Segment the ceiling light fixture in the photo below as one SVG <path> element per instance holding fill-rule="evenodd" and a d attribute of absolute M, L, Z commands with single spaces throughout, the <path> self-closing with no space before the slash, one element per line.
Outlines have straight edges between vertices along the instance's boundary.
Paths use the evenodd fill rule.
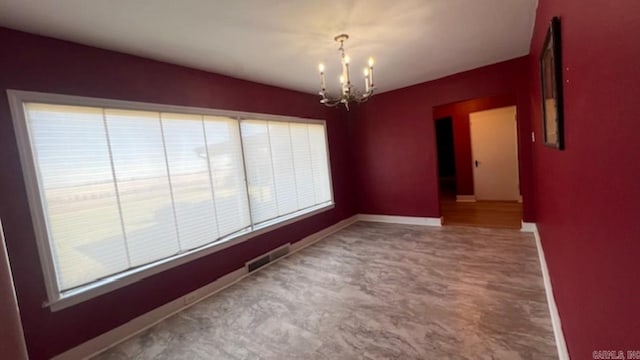
<path fill-rule="evenodd" d="M 338 50 L 341 55 L 341 61 L 342 71 L 340 76 L 341 90 L 341 95 L 336 98 L 330 97 L 326 90 L 325 72 L 325 68 L 324 64 L 320 63 L 319 68 L 321 84 L 321 89 L 319 94 L 322 98 L 320 102 L 329 107 L 333 107 L 343 103 L 345 107 L 349 111 L 349 102 L 355 102 L 360 103 L 368 100 L 373 94 L 375 88 L 373 81 L 373 58 L 369 58 L 368 63 L 368 68 L 364 68 L 365 92 L 359 91 L 351 84 L 349 70 L 350 57 L 345 54 L 344 43 L 349 37 L 346 33 L 335 36 L 334 40 L 340 43 Z"/>

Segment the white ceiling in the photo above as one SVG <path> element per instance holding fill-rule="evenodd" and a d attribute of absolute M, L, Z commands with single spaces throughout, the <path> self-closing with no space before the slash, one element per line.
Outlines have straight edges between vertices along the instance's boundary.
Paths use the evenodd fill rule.
<path fill-rule="evenodd" d="M 351 36 L 345 47 L 352 60 L 352 80 L 360 86 L 361 71 L 369 55 L 375 58 L 375 81 L 380 93 L 528 54 L 538 0 L 220 0 L 0 0 L 0 26 L 26 31 L 210 71 L 239 78 L 315 94 L 319 88 L 318 63 L 323 61 L 327 67 L 328 90 L 338 89 L 339 55 L 333 37 L 341 32 Z"/>

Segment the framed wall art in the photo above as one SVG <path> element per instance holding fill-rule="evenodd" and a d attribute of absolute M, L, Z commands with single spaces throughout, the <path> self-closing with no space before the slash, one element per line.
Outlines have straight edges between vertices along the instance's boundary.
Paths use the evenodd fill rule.
<path fill-rule="evenodd" d="M 544 145 L 558 149 L 564 149 L 564 134 L 562 73 L 561 41 L 560 24 L 560 18 L 554 17 L 551 21 L 540 57 L 540 70 L 542 95 L 541 99 L 542 109 L 543 137 Z"/>

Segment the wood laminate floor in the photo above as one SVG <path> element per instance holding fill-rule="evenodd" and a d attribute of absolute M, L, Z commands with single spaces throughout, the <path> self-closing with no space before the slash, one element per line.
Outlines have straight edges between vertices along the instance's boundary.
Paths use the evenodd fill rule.
<path fill-rule="evenodd" d="M 534 239 L 532 235 L 514 230 L 450 226 L 432 227 L 358 222 L 285 259 L 253 274 L 234 285 L 101 354 L 96 359 L 510 359 L 557 359 L 556 351 Z"/>
<path fill-rule="evenodd" d="M 456 202 L 456 189 L 455 178 L 440 178 L 440 209 L 444 225 L 460 225 L 484 227 L 520 229 L 522 218 L 522 204 L 515 201 L 494 201 Z"/>
<path fill-rule="evenodd" d="M 455 200 L 443 199 L 441 202 L 441 213 L 445 225 L 463 225 L 487 227 L 521 229 L 522 213 L 522 204 L 517 202 L 501 201 L 455 202 Z"/>

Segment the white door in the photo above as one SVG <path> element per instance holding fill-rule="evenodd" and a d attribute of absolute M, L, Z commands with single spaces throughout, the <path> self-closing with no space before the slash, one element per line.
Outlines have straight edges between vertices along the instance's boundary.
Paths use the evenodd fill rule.
<path fill-rule="evenodd" d="M 514 201 L 520 199 L 518 175 L 517 136 L 516 107 L 514 106 L 472 113 L 469 115 L 470 123 L 474 184 L 475 196 L 477 200 L 489 200 Z"/>

